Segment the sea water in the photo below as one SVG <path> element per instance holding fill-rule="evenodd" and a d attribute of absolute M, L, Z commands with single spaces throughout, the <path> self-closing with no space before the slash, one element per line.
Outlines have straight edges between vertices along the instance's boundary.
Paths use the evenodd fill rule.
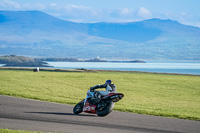
<path fill-rule="evenodd" d="M 55 67 L 53 68 L 72 69 L 78 69 L 82 68 L 85 69 L 104 70 L 111 70 L 130 71 L 137 71 L 150 72 L 169 73 L 187 74 L 191 74 L 200 75 L 200 62 L 155 62 L 137 63 L 122 63 L 104 62 L 47 62 L 49 65 Z"/>

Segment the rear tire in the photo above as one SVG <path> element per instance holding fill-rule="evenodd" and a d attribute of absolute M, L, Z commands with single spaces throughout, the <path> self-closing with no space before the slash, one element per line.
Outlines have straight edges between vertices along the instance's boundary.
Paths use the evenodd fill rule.
<path fill-rule="evenodd" d="M 101 117 L 103 117 L 107 115 L 112 112 L 112 111 L 114 107 L 114 103 L 112 102 L 111 102 L 102 110 L 97 109 L 97 115 Z"/>
<path fill-rule="evenodd" d="M 78 114 L 82 112 L 83 110 L 83 106 L 84 102 L 81 102 L 76 105 L 75 106 L 73 109 L 74 114 Z"/>

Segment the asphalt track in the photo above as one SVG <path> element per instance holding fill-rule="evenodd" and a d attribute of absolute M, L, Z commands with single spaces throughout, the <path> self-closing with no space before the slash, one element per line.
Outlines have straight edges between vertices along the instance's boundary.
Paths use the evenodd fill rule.
<path fill-rule="evenodd" d="M 200 122 L 196 121 L 177 119 L 160 117 L 145 115 L 141 115 L 137 114 L 114 111 L 106 117 L 99 117 L 95 115 L 83 113 L 78 115 L 74 115 L 72 111 L 73 106 L 69 105 L 59 104 L 34 100 L 31 100 L 0 95 L 0 128 L 16 129 L 25 130 L 37 131 L 52 132 L 75 133 L 81 132 L 82 133 L 93 133 L 91 132 L 100 133 L 104 132 L 107 133 L 168 133 L 200 133 Z"/>

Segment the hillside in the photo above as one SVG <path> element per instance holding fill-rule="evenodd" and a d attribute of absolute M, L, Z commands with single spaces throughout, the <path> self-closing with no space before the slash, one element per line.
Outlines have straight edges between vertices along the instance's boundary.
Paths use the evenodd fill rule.
<path fill-rule="evenodd" d="M 0 55 L 16 55 L 44 57 L 58 57 L 81 58 L 92 58 L 98 56 L 109 59 L 116 58 L 151 60 L 200 60 L 200 28 L 184 25 L 172 20 L 151 19 L 139 22 L 121 23 L 76 23 L 62 20 L 39 11 L 0 11 Z"/>
<path fill-rule="evenodd" d="M 15 66 L 20 67 L 48 67 L 48 64 L 45 62 L 38 60 L 37 60 L 33 58 L 26 57 L 20 56 L 10 55 L 12 56 L 0 56 L 0 64 L 5 64 L 5 66 L 10 66 L 8 67 L 12 66 L 17 67 Z"/>

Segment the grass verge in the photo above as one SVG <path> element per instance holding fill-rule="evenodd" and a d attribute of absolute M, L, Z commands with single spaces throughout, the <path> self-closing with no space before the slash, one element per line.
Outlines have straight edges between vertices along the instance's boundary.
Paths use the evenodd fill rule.
<path fill-rule="evenodd" d="M 31 131 L 19 130 L 5 129 L 0 128 L 0 133 L 47 133 L 47 132 L 41 132 Z M 49 131 L 48 133 L 51 133 Z"/>
<path fill-rule="evenodd" d="M 84 72 L 53 72 L 43 71 L 38 73 L 36 72 L 20 70 L 0 70 L 0 94 L 5 95 L 34 99 L 53 102 L 69 104 L 76 104 L 81 100 L 85 98 L 86 94 L 88 88 L 97 84 L 103 83 L 108 79 L 112 79 L 116 85 L 118 92 L 124 93 L 125 97 L 120 101 L 115 104 L 115 110 L 136 113 L 160 116 L 171 117 L 185 119 L 196 120 L 200 120 L 200 76 L 172 75 L 160 74 L 140 73 L 118 72 L 104 72 L 104 71 L 92 73 Z"/>

